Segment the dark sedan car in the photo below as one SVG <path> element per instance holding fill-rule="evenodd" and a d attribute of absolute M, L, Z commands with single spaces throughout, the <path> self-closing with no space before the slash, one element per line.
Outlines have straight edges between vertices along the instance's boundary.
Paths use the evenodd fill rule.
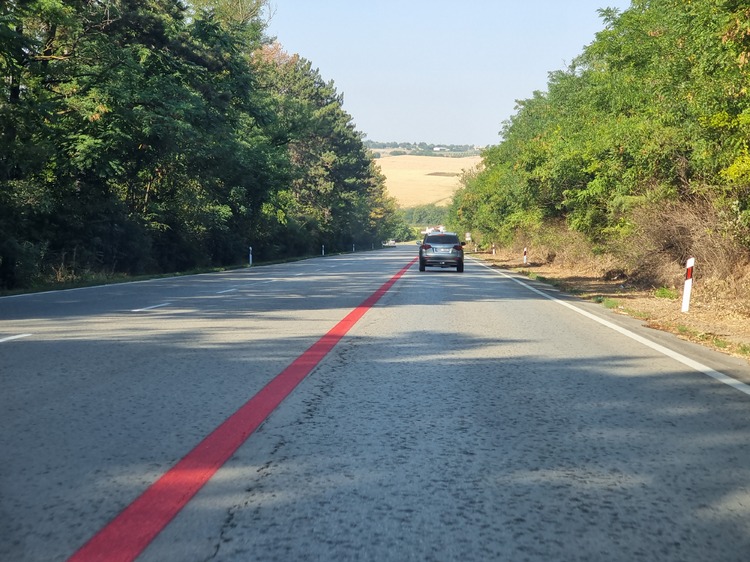
<path fill-rule="evenodd" d="M 426 235 L 419 247 L 419 271 L 425 271 L 426 266 L 455 267 L 457 272 L 464 272 L 464 252 L 463 247 L 465 243 L 460 241 L 457 234 L 448 232 L 433 232 Z"/>

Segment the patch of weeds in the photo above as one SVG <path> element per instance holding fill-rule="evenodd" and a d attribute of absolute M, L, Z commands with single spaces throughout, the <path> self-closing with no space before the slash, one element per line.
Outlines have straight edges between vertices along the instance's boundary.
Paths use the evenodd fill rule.
<path fill-rule="evenodd" d="M 713 343 L 717 340 L 717 338 L 714 334 L 710 333 L 702 332 L 696 334 L 696 337 L 699 341 Z"/>
<path fill-rule="evenodd" d="M 625 308 L 624 311 L 630 316 L 637 319 L 647 321 L 651 319 L 650 315 L 648 313 L 635 310 L 629 308 Z"/>
<path fill-rule="evenodd" d="M 667 287 L 662 287 L 655 290 L 654 295 L 655 297 L 660 298 L 672 300 L 678 299 L 679 295 L 678 291 Z"/>
<path fill-rule="evenodd" d="M 694 330 L 686 326 L 682 325 L 678 325 L 677 328 L 678 333 L 685 336 L 697 336 L 697 332 Z"/>
<path fill-rule="evenodd" d="M 717 337 L 713 337 L 713 345 L 719 349 L 724 350 L 726 350 L 730 345 L 728 341 L 721 339 Z"/>
<path fill-rule="evenodd" d="M 738 353 L 745 356 L 750 356 L 750 345 L 746 344 L 739 344 L 737 348 Z"/>
<path fill-rule="evenodd" d="M 613 309 L 618 308 L 619 304 L 617 300 L 606 297 L 599 295 L 592 297 L 593 302 L 598 304 L 602 304 L 605 308 L 609 309 Z"/>

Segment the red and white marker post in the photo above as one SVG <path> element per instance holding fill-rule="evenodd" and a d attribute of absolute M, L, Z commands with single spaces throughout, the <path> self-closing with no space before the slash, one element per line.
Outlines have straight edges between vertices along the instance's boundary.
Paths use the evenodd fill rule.
<path fill-rule="evenodd" d="M 688 312 L 689 308 L 691 294 L 693 281 L 694 272 L 695 258 L 688 258 L 686 265 L 686 272 L 683 296 L 682 307 L 681 311 L 684 313 Z"/>
<path fill-rule="evenodd" d="M 527 248 L 525 247 L 523 251 L 523 262 L 525 266 L 527 263 Z"/>

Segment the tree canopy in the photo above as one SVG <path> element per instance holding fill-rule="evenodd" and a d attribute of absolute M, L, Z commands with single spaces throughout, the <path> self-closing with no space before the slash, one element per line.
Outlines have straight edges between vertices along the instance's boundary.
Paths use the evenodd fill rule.
<path fill-rule="evenodd" d="M 0 5 L 0 109 L 0 288 L 29 286 L 41 278 L 64 280 L 90 272 L 113 273 L 165 272 L 240 263 L 251 244 L 259 260 L 306 254 L 325 243 L 332 251 L 380 242 L 398 220 L 394 201 L 386 196 L 383 180 L 332 83 L 324 81 L 308 61 L 288 55 L 265 39 L 262 15 L 266 1 L 195 0 L 188 5 L 176 0 L 11 0 Z"/>
<path fill-rule="evenodd" d="M 452 205 L 452 220 L 463 229 L 497 240 L 508 240 L 521 230 L 533 230 L 555 221 L 564 221 L 569 229 L 584 233 L 593 243 L 611 246 L 645 228 L 644 221 L 671 220 L 657 211 L 699 200 L 710 207 L 718 222 L 706 226 L 748 251 L 750 242 L 750 100 L 748 96 L 750 61 L 750 9 L 745 1 L 721 0 L 690 2 L 679 0 L 634 0 L 628 10 L 601 9 L 604 28 L 568 69 L 550 73 L 547 90 L 517 103 L 516 114 L 503 126 L 501 143 L 483 151 L 483 171 L 466 178 Z"/>

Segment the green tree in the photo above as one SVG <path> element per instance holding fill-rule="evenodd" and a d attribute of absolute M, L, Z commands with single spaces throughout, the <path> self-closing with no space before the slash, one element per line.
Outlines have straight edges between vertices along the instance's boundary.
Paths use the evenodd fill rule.
<path fill-rule="evenodd" d="M 181 269 L 198 265 L 230 263 L 243 256 L 263 203 L 282 180 L 286 152 L 270 136 L 277 133 L 265 93 L 254 85 L 250 59 L 261 43 L 261 25 L 224 24 L 210 11 L 194 12 L 189 19 L 181 3 L 171 0 L 126 0 L 108 4 L 54 1 L 12 2 L 0 14 L 0 52 L 4 77 L 0 113 L 5 139 L 0 167 L 3 209 L 0 224 L 5 241 L 0 259 L 3 285 L 12 285 L 19 270 L 44 273 L 44 267 L 128 271 Z"/>
<path fill-rule="evenodd" d="M 674 0 L 634 0 L 630 9 L 621 13 L 612 9 L 600 11 L 606 26 L 567 70 L 550 73 L 547 92 L 536 92 L 533 98 L 519 102 L 516 114 L 506 123 L 501 144 L 484 152 L 484 171 L 466 180 L 453 205 L 452 215 L 466 228 L 493 236 L 512 236 L 513 230 L 533 228 L 540 221 L 565 219 L 570 228 L 585 233 L 591 240 L 602 244 L 630 234 L 634 210 L 664 200 L 688 200 L 699 194 L 713 202 L 728 222 L 721 228 L 747 231 L 750 158 L 748 154 L 748 62 L 750 58 L 749 10 L 744 3 L 733 1 L 689 2 Z"/>
<path fill-rule="evenodd" d="M 332 251 L 345 250 L 353 244 L 366 247 L 376 244 L 388 236 L 398 221 L 395 202 L 386 195 L 384 179 L 375 165 L 371 154 L 364 144 L 361 134 L 355 130 L 351 117 L 343 109 L 342 97 L 331 82 L 325 82 L 309 61 L 284 52 L 279 44 L 266 47 L 263 57 L 258 59 L 258 67 L 264 87 L 274 94 L 276 111 L 287 135 L 285 140 L 292 168 L 290 181 L 284 196 L 276 200 L 277 206 L 266 209 L 272 223 L 277 223 L 274 232 L 289 225 L 301 225 L 307 232 L 312 252 L 324 245 Z"/>

